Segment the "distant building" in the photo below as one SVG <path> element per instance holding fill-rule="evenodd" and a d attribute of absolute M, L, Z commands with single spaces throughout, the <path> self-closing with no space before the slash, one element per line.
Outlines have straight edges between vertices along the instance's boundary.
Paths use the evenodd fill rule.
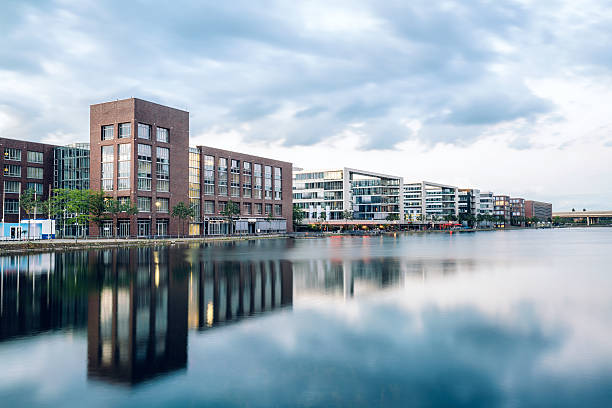
<path fill-rule="evenodd" d="M 316 222 L 323 217 L 327 220 L 341 220 L 349 217 L 355 220 L 371 221 L 375 220 L 383 223 L 390 218 L 403 219 L 402 187 L 403 181 L 401 177 L 350 168 L 339 168 L 326 170 L 310 170 L 294 171 L 293 176 L 293 203 L 305 212 L 305 222 Z"/>
<path fill-rule="evenodd" d="M 431 221 L 442 220 L 448 215 L 458 216 L 459 212 L 459 189 L 454 186 L 424 181 L 421 182 L 404 184 L 403 192 L 405 219 L 408 221 Z"/>
<path fill-rule="evenodd" d="M 511 214 L 510 197 L 506 195 L 496 195 L 494 198 L 494 215 L 499 218 L 496 222 L 497 227 L 504 227 L 510 224 Z"/>
<path fill-rule="evenodd" d="M 480 214 L 484 215 L 487 214 L 492 215 L 494 212 L 494 205 L 495 201 L 494 197 L 494 193 L 489 191 L 480 191 Z"/>
<path fill-rule="evenodd" d="M 537 218 L 538 220 L 547 222 L 552 220 L 552 204 L 544 202 L 529 200 L 525 200 L 525 218 Z"/>
<path fill-rule="evenodd" d="M 510 218 L 511 225 L 518 226 L 525 226 L 525 200 L 522 198 L 510 198 L 510 204 L 511 220 Z"/>
<path fill-rule="evenodd" d="M 458 205 L 458 210 L 459 214 L 467 214 L 471 215 L 475 217 L 480 214 L 480 205 L 481 207 L 480 198 L 480 190 L 476 189 L 468 188 L 458 189 L 458 196 L 459 200 Z"/>

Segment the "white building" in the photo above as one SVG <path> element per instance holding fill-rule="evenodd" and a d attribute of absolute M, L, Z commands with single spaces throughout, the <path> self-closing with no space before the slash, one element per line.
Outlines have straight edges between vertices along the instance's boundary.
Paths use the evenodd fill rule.
<path fill-rule="evenodd" d="M 341 220 L 349 218 L 356 220 L 375 220 L 383 222 L 390 218 L 403 219 L 402 178 L 394 176 L 349 168 L 325 170 L 299 170 L 293 172 L 293 203 L 304 211 L 305 215 L 304 223 L 315 222 L 324 218 L 328 220 Z"/>
<path fill-rule="evenodd" d="M 458 193 L 459 199 L 459 214 L 469 214 L 474 216 L 474 217 L 480 214 L 480 190 L 476 189 L 467 188 L 465 189 L 459 189 Z"/>
<path fill-rule="evenodd" d="M 453 186 L 423 181 L 422 182 L 410 183 L 404 184 L 403 192 L 405 220 L 410 221 L 431 221 L 442 220 L 445 216 L 450 215 L 458 216 L 459 212 L 459 199 L 458 188 Z"/>
<path fill-rule="evenodd" d="M 487 192 L 480 192 L 480 214 L 493 214 L 494 210 L 494 204 L 495 200 L 494 197 L 494 193 L 490 191 L 485 191 Z"/>

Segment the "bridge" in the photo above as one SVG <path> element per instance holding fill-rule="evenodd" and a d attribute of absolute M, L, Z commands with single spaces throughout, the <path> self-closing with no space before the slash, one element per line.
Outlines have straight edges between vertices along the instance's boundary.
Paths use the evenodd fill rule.
<path fill-rule="evenodd" d="M 600 218 L 612 218 L 612 211 L 571 211 L 569 212 L 553 212 L 551 217 L 570 218 L 575 220 L 578 219 L 586 219 L 586 224 L 587 226 L 598 223 Z"/>

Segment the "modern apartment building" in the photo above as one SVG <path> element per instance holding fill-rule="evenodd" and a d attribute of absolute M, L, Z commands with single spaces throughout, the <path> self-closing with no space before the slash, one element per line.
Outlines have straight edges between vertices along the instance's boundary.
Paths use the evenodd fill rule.
<path fill-rule="evenodd" d="M 480 198 L 480 190 L 468 188 L 458 189 L 458 210 L 459 214 L 469 214 L 475 217 L 480 214 L 481 207 Z"/>
<path fill-rule="evenodd" d="M 342 168 L 323 170 L 302 170 L 293 172 L 293 203 L 305 212 L 305 222 L 315 222 L 322 219 L 329 220 L 342 220 L 348 218 L 355 220 L 370 221 L 375 220 L 383 223 L 394 218 L 399 220 L 403 219 L 403 206 L 402 187 L 403 181 L 401 177 L 354 169 Z"/>
<path fill-rule="evenodd" d="M 292 231 L 292 200 L 290 195 L 292 184 L 292 163 L 203 146 L 189 148 L 189 202 L 196 211 L 196 215 L 189 227 L 189 235 L 214 235 L 227 234 L 230 230 L 239 233 L 260 233 Z M 223 213 L 229 201 L 236 203 L 240 212 L 231 221 Z M 230 221 L 234 225 L 230 229 Z"/>
<path fill-rule="evenodd" d="M 525 200 L 525 218 L 532 218 L 534 217 L 541 221 L 552 221 L 552 204 L 544 202 L 529 200 Z"/>
<path fill-rule="evenodd" d="M 510 198 L 510 202 L 511 220 L 510 218 L 511 225 L 518 226 L 525 226 L 525 200 L 522 198 Z"/>
<path fill-rule="evenodd" d="M 510 197 L 506 195 L 496 195 L 494 198 L 494 215 L 498 216 L 497 226 L 502 227 L 510 224 L 511 212 L 510 201 Z"/>
<path fill-rule="evenodd" d="M 490 214 L 490 215 L 494 214 L 494 205 L 495 201 L 494 197 L 495 197 L 494 193 L 490 191 L 480 191 L 480 214 L 484 215 L 485 214 Z"/>
<path fill-rule="evenodd" d="M 405 219 L 408 221 L 432 221 L 443 220 L 445 216 L 452 215 L 457 216 L 459 213 L 459 189 L 453 186 L 424 181 L 421 182 L 411 183 L 404 184 L 403 192 Z"/>

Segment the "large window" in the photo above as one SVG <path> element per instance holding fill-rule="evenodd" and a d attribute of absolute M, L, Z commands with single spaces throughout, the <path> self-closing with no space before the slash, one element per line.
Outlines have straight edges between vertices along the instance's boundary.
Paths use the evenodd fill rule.
<path fill-rule="evenodd" d="M 118 179 L 118 190 L 130 190 L 131 156 L 131 144 L 120 144 L 119 147 Z"/>
<path fill-rule="evenodd" d="M 200 205 L 201 207 L 201 202 L 199 198 L 191 198 L 189 199 L 190 203 L 190 207 L 194 209 L 194 214 L 193 221 L 195 222 L 199 222 L 200 220 L 201 210 Z"/>
<path fill-rule="evenodd" d="M 157 212 L 164 213 L 168 213 L 169 211 L 169 198 L 158 198 L 155 205 L 156 205 Z"/>
<path fill-rule="evenodd" d="M 214 166 L 214 156 L 205 155 L 204 160 L 204 195 L 214 195 L 214 185 L 215 181 Z"/>
<path fill-rule="evenodd" d="M 169 141 L 169 130 L 165 128 L 159 127 L 157 127 L 156 136 L 156 140 L 159 142 L 163 142 L 168 143 Z"/>
<path fill-rule="evenodd" d="M 265 166 L 265 186 L 264 184 L 265 190 L 265 199 L 272 199 L 272 173 L 271 166 Z"/>
<path fill-rule="evenodd" d="M 123 123 L 119 124 L 119 138 L 127 138 L 131 137 L 131 123 Z"/>
<path fill-rule="evenodd" d="M 43 179 L 43 168 L 33 167 L 27 167 L 27 178 L 39 179 Z"/>
<path fill-rule="evenodd" d="M 272 214 L 272 204 L 265 204 L 265 215 L 267 215 L 271 216 Z"/>
<path fill-rule="evenodd" d="M 255 203 L 254 206 L 254 214 L 257 215 L 262 215 L 262 204 L 260 203 Z"/>
<path fill-rule="evenodd" d="M 114 146 L 102 146 L 102 189 L 105 191 L 109 191 L 113 190 L 113 182 L 114 162 Z"/>
<path fill-rule="evenodd" d="M 101 139 L 104 140 L 112 140 L 114 137 L 114 125 L 104 125 L 106 126 L 102 126 L 102 135 Z"/>
<path fill-rule="evenodd" d="M 252 212 L 252 204 L 250 203 L 244 203 L 243 206 L 243 214 L 248 215 L 250 215 Z"/>
<path fill-rule="evenodd" d="M 145 191 L 151 191 L 152 166 L 152 149 L 151 145 L 142 144 L 138 144 L 138 190 Z"/>
<path fill-rule="evenodd" d="M 218 195 L 223 196 L 228 196 L 228 183 L 227 162 L 227 158 L 219 158 L 218 161 L 219 165 L 218 170 Z"/>
<path fill-rule="evenodd" d="M 208 200 L 204 201 L 204 213 L 207 214 L 214 214 L 215 208 L 215 202 L 213 201 Z"/>
<path fill-rule="evenodd" d="M 14 177 L 21 177 L 21 166 L 19 165 L 13 165 L 9 164 L 4 166 L 4 174 L 5 176 Z"/>
<path fill-rule="evenodd" d="M 278 204 L 275 204 L 274 207 L 274 215 L 278 217 L 282 216 L 282 206 Z"/>
<path fill-rule="evenodd" d="M 21 188 L 21 183 L 17 181 L 4 181 L 4 193 L 19 193 Z"/>
<path fill-rule="evenodd" d="M 138 123 L 138 138 L 143 139 L 150 140 L 151 138 L 151 126 L 146 124 Z"/>
<path fill-rule="evenodd" d="M 254 179 L 253 198 L 260 199 L 262 198 L 262 171 L 261 164 L 254 164 Z"/>
<path fill-rule="evenodd" d="M 31 163 L 43 163 L 43 152 L 29 151 L 27 153 L 27 161 Z"/>
<path fill-rule="evenodd" d="M 38 195 L 42 195 L 43 193 L 43 185 L 42 183 L 28 182 L 26 186 L 27 191 L 28 190 L 31 190 Z"/>
<path fill-rule="evenodd" d="M 274 199 L 277 200 L 281 200 L 282 198 L 282 189 L 281 168 L 275 167 L 274 167 Z"/>
<path fill-rule="evenodd" d="M 4 202 L 4 213 L 9 214 L 19 214 L 19 200 L 17 199 L 5 199 Z"/>
<path fill-rule="evenodd" d="M 159 192 L 169 192 L 169 148 L 157 147 L 156 150 L 156 169 L 157 185 L 156 190 Z"/>
<path fill-rule="evenodd" d="M 151 197 L 138 197 L 137 200 L 138 211 L 141 212 L 150 212 L 151 210 Z"/>
<path fill-rule="evenodd" d="M 4 151 L 4 156 L 5 160 L 21 161 L 21 151 L 20 149 L 12 148 L 5 148 Z"/>
<path fill-rule="evenodd" d="M 199 199 L 201 194 L 200 193 L 200 154 L 197 148 L 190 148 L 189 153 L 189 197 L 195 199 Z"/>
<path fill-rule="evenodd" d="M 230 193 L 231 197 L 240 197 L 240 162 L 237 160 L 231 160 L 231 177 L 230 186 L 231 188 Z"/>

